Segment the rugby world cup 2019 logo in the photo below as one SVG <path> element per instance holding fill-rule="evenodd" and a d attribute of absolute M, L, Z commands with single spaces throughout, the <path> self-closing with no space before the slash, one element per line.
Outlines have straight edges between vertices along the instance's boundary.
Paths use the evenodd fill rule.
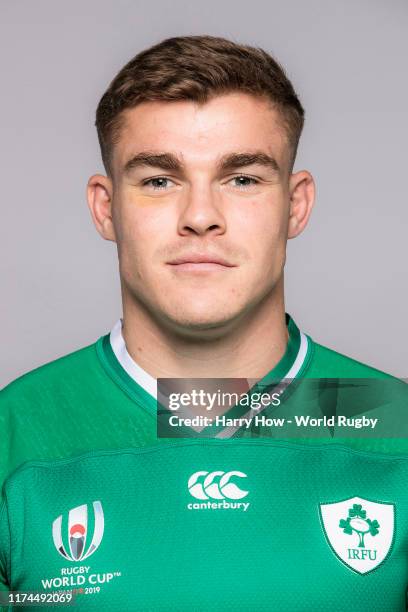
<path fill-rule="evenodd" d="M 63 538 L 63 515 L 58 516 L 53 522 L 52 527 L 52 534 L 55 547 L 64 559 L 76 562 L 83 561 L 89 557 L 96 551 L 100 544 L 104 533 L 104 516 L 102 506 L 100 501 L 93 501 L 93 515 L 88 515 L 88 505 L 84 504 L 70 510 L 68 514 L 67 525 L 67 537 Z M 92 522 L 93 524 L 93 533 L 91 539 L 90 536 L 92 529 Z"/>

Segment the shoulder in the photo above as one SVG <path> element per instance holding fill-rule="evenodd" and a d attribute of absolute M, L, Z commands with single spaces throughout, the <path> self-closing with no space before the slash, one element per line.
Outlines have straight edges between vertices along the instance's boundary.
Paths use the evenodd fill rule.
<path fill-rule="evenodd" d="M 389 379 L 399 380 L 390 374 L 327 347 L 313 341 L 311 341 L 312 347 L 312 352 L 311 359 L 307 374 L 309 377 L 324 378 L 366 378 Z"/>
<path fill-rule="evenodd" d="M 5 386 L 0 392 L 0 406 L 9 403 L 24 403 L 25 399 L 35 403 L 36 398 L 45 397 L 58 388 L 62 394 L 65 387 L 83 383 L 84 378 L 88 378 L 91 371 L 97 371 L 98 365 L 96 350 L 97 341 L 40 366 L 20 376 Z"/>
<path fill-rule="evenodd" d="M 84 439 L 90 429 L 88 425 L 92 417 L 88 415 L 87 408 L 96 400 L 98 388 L 102 386 L 99 381 L 104 379 L 104 373 L 100 365 L 96 351 L 96 342 L 47 363 L 24 374 L 7 385 L 0 393 L 0 485 L 7 474 L 26 459 L 42 456 L 58 456 L 63 452 L 69 453 L 76 444 L 81 447 L 85 444 Z M 82 424 L 84 429 L 82 437 L 78 435 L 78 424 Z M 97 403 L 95 410 L 99 407 Z"/>

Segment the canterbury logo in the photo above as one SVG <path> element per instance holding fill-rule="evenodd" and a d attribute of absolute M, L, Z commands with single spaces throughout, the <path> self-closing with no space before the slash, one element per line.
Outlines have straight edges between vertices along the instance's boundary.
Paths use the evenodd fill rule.
<path fill-rule="evenodd" d="M 62 524 L 63 516 L 61 515 L 53 521 L 52 528 L 52 532 L 54 544 L 58 552 L 66 559 L 73 561 L 83 561 L 95 552 L 99 546 L 103 537 L 104 527 L 104 516 L 101 503 L 100 501 L 94 501 L 93 504 L 94 525 L 92 538 L 88 546 L 86 546 L 88 533 L 88 508 L 87 504 L 79 506 L 70 510 L 68 514 L 68 538 L 67 536 L 68 548 L 64 544 L 62 534 Z"/>
<path fill-rule="evenodd" d="M 198 471 L 191 476 L 188 481 L 188 489 L 192 496 L 201 500 L 216 499 L 220 500 L 225 499 L 241 499 L 248 495 L 249 491 L 242 490 L 234 482 L 230 482 L 233 477 L 246 478 L 247 475 L 239 471 L 228 471 L 230 472 L 216 471 L 211 472 L 203 471 Z"/>

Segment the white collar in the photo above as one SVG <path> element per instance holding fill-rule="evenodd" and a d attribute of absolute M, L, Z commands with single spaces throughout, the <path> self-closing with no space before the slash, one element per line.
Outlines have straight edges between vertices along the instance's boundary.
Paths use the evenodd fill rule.
<path fill-rule="evenodd" d="M 131 378 L 153 397 L 157 399 L 157 379 L 152 376 L 137 364 L 130 355 L 127 350 L 122 331 L 122 319 L 120 318 L 113 327 L 110 333 L 110 343 L 113 351 L 120 364 Z"/>

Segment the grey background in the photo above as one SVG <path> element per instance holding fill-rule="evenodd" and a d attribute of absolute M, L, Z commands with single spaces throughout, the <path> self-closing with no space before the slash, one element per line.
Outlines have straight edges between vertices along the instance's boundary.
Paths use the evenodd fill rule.
<path fill-rule="evenodd" d="M 352 0 L 257 0 L 183 1 L 69 0 L 1 1 L 0 8 L 1 137 L 0 141 L 1 195 L 0 255 L 2 326 L 0 365 L 0 386 L 39 365 L 92 342 L 108 331 L 121 313 L 116 246 L 100 239 L 93 227 L 84 198 L 87 177 L 102 168 L 93 121 L 96 104 L 112 77 L 138 51 L 170 35 L 210 33 L 261 46 L 283 63 L 306 109 L 307 119 L 295 169 L 308 168 L 317 180 L 318 198 L 310 225 L 302 237 L 289 242 L 286 276 L 287 308 L 303 330 L 321 343 L 401 377 L 408 375 L 407 277 L 407 249 L 408 209 L 406 179 L 407 108 L 408 8 L 406 1 Z"/>

